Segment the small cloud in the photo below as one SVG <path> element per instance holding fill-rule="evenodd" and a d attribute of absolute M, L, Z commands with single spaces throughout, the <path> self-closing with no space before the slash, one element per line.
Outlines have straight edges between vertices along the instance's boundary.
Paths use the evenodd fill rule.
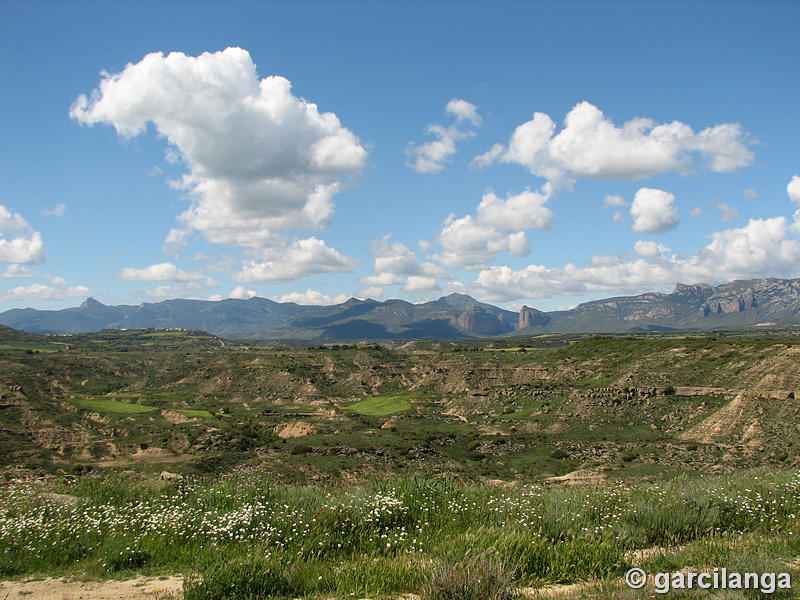
<path fill-rule="evenodd" d="M 705 216 L 705 213 L 701 207 L 695 207 L 690 211 L 689 216 L 692 217 L 698 217 Z"/>
<path fill-rule="evenodd" d="M 456 152 L 456 142 L 468 138 L 474 137 L 475 133 L 472 129 L 459 127 L 465 122 L 476 127 L 480 125 L 481 119 L 477 112 L 476 106 L 464 100 L 458 99 L 451 99 L 446 106 L 446 112 L 456 117 L 456 125 L 448 127 L 438 124 L 432 124 L 427 127 L 426 133 L 438 139 L 419 145 L 410 142 L 406 152 L 409 157 L 413 159 L 413 163 L 407 164 L 419 173 L 437 173 L 444 169 L 445 165 Z"/>
<path fill-rule="evenodd" d="M 0 278 L 4 279 L 7 278 L 11 279 L 20 278 L 30 278 L 34 277 L 34 273 L 28 268 L 24 266 L 17 264 L 11 264 L 6 267 L 6 271 L 0 274 Z"/>
<path fill-rule="evenodd" d="M 38 283 L 27 286 L 21 286 L 8 290 L 0 290 L 0 300 L 5 301 L 30 300 L 60 300 L 73 297 L 85 297 L 91 295 L 91 291 L 86 286 L 79 286 L 63 288 L 58 288 Z"/>
<path fill-rule="evenodd" d="M 654 258 L 670 250 L 670 248 L 664 245 L 651 240 L 640 240 L 635 243 L 634 250 L 637 255 L 648 258 Z"/>
<path fill-rule="evenodd" d="M 633 220 L 633 231 L 656 233 L 662 233 L 676 228 L 678 224 L 677 211 L 674 205 L 675 196 L 669 192 L 652 188 L 642 188 L 637 191 L 629 212 Z"/>
<path fill-rule="evenodd" d="M 305 293 L 294 292 L 278 297 L 272 297 L 271 299 L 278 302 L 293 302 L 300 305 L 330 305 L 343 303 L 349 298 L 345 295 L 341 294 L 335 297 L 328 296 L 318 291 L 308 288 Z"/>
<path fill-rule="evenodd" d="M 477 113 L 477 106 L 465 100 L 455 98 L 450 100 L 446 106 L 446 112 L 457 117 L 457 122 L 467 121 L 472 125 L 478 127 L 482 121 L 481 117 Z"/>
<path fill-rule="evenodd" d="M 613 221 L 616 223 L 623 222 L 627 219 L 626 218 L 623 212 L 619 211 L 615 212 L 613 216 Z"/>
<path fill-rule="evenodd" d="M 230 298 L 239 299 L 248 299 L 256 296 L 257 294 L 256 290 L 247 289 L 243 286 L 238 286 L 232 290 L 229 295 Z"/>
<path fill-rule="evenodd" d="M 116 277 L 124 280 L 143 281 L 160 281 L 178 283 L 189 283 L 204 287 L 213 287 L 217 285 L 217 282 L 208 276 L 200 272 L 188 272 L 181 269 L 172 263 L 167 262 L 151 265 L 141 269 L 136 269 L 128 267 L 124 268 Z M 155 295 L 163 296 L 163 290 L 156 288 Z"/>
<path fill-rule="evenodd" d="M 603 203 L 605 208 L 614 207 L 627 207 L 628 203 L 619 195 L 607 195 L 604 199 Z"/>
<path fill-rule="evenodd" d="M 759 195 L 757 191 L 755 189 L 751 188 L 747 188 L 743 190 L 741 194 L 743 198 L 748 199 L 754 199 L 758 197 Z"/>
<path fill-rule="evenodd" d="M 66 213 L 67 207 L 65 203 L 60 203 L 51 209 L 46 209 L 41 211 L 41 214 L 47 216 L 52 216 L 61 217 Z"/>
<path fill-rule="evenodd" d="M 169 254 L 175 256 L 179 255 L 182 250 L 188 245 L 188 238 L 192 232 L 187 229 L 173 228 L 168 233 L 163 243 L 162 250 L 165 254 Z"/>
<path fill-rule="evenodd" d="M 717 208 L 720 213 L 720 217 L 723 222 L 726 222 L 734 219 L 738 216 L 738 212 L 736 208 L 724 203 L 717 204 Z"/>

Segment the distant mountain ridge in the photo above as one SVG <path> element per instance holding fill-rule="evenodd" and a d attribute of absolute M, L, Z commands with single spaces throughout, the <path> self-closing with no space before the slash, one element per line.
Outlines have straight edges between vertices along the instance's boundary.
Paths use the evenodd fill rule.
<path fill-rule="evenodd" d="M 59 310 L 13 309 L 0 314 L 0 324 L 34 333 L 78 333 L 110 329 L 176 328 L 205 330 L 218 336 L 247 339 L 329 339 L 333 340 L 455 338 L 503 335 L 513 333 L 603 333 L 689 329 L 738 328 L 762 324 L 793 325 L 800 323 L 800 279 L 755 279 L 713 286 L 705 284 L 678 285 L 671 294 L 652 292 L 634 296 L 610 298 L 588 302 L 566 311 L 543 312 L 526 306 L 518 313 L 480 302 L 465 294 L 451 294 L 433 301 L 415 304 L 397 298 L 384 301 L 351 299 L 343 303 L 330 306 L 304 306 L 293 303 L 280 303 L 260 297 L 211 301 L 178 299 L 137 305 L 107 306 L 90 297 L 77 307 Z"/>

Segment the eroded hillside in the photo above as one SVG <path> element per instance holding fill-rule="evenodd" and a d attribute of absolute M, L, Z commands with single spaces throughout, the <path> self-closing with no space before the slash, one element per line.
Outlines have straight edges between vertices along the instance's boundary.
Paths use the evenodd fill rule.
<path fill-rule="evenodd" d="M 796 340 L 632 337 L 537 337 L 526 339 L 523 346 L 467 347 L 408 344 L 394 351 L 371 343 L 298 350 L 240 346 L 199 332 L 154 331 L 110 332 L 80 336 L 41 337 L 5 331 L 0 344 L 0 460 L 7 474 L 31 467 L 57 473 L 103 468 L 208 472 L 243 463 L 259 463 L 290 479 L 359 478 L 389 472 L 443 472 L 490 479 L 601 478 L 620 473 L 636 474 L 678 470 L 727 471 L 756 464 L 797 465 L 800 413 L 800 344 Z"/>

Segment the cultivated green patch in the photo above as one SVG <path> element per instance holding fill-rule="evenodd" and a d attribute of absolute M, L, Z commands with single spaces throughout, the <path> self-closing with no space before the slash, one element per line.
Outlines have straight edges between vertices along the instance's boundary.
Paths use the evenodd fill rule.
<path fill-rule="evenodd" d="M 344 410 L 367 416 L 386 416 L 406 411 L 412 408 L 412 404 L 409 400 L 418 396 L 412 392 L 402 394 L 379 396 L 368 398 L 345 407 Z"/>

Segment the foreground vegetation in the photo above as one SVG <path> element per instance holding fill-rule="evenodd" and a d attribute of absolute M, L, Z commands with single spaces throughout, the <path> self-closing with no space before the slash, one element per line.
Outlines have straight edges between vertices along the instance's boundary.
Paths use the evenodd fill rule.
<path fill-rule="evenodd" d="M 484 485 L 461 485 L 446 479 L 386 479 L 346 489 L 285 485 L 267 471 L 245 468 L 219 478 L 194 477 L 167 482 L 131 474 L 89 475 L 48 485 L 16 483 L 0 499 L 0 572 L 4 577 L 31 574 L 124 576 L 133 571 L 149 574 L 183 573 L 185 599 L 327 598 L 376 597 L 412 592 L 431 598 L 505 598 L 528 586 L 597 581 L 612 585 L 633 564 L 652 572 L 725 567 L 759 572 L 791 570 L 787 564 L 800 554 L 800 473 L 758 470 L 731 477 L 680 477 L 655 483 L 617 483 L 597 488 L 500 487 Z"/>

